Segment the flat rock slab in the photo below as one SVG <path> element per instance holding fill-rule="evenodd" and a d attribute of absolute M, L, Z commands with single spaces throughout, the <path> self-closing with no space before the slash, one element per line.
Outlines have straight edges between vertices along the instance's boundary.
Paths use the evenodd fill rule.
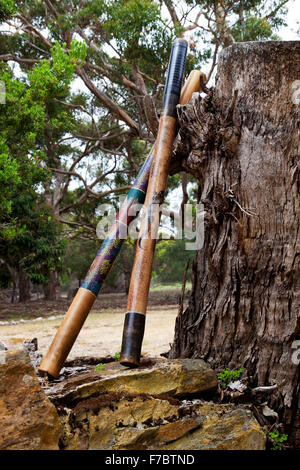
<path fill-rule="evenodd" d="M 111 392 L 79 402 L 73 409 L 61 408 L 60 413 L 64 431 L 61 447 L 67 450 L 106 450 L 201 450 L 264 450 L 266 442 L 265 435 L 249 409 L 243 406 L 225 405 L 220 405 L 199 400 L 187 401 L 142 395 L 138 396 L 128 396 Z"/>
<path fill-rule="evenodd" d="M 184 397 L 195 396 L 199 394 L 216 388 L 218 382 L 216 374 L 202 359 L 180 359 L 170 361 L 166 359 L 157 359 L 146 362 L 136 369 L 130 369 L 122 367 L 119 363 L 107 364 L 104 369 L 98 372 L 94 369 L 90 372 L 51 386 L 46 392 L 51 399 L 56 404 L 63 403 L 68 404 L 78 400 L 90 397 L 92 395 L 113 392 L 121 392 L 129 394 L 134 394 L 167 395 L 173 397 Z"/>
<path fill-rule="evenodd" d="M 245 406 L 221 405 L 195 398 L 201 392 L 213 389 L 217 386 L 217 375 L 201 360 L 184 359 L 180 360 L 154 359 L 143 361 L 140 368 L 135 370 L 125 369 L 116 362 L 107 364 L 104 371 L 96 372 L 94 367 L 90 372 L 60 382 L 44 383 L 43 387 L 56 405 L 52 404 L 41 387 L 27 351 L 20 345 L 12 350 L 0 351 L 0 449 L 30 449 L 53 450 L 57 449 L 74 450 L 156 450 L 180 449 L 189 450 L 215 449 L 226 450 L 265 450 L 265 435 L 249 409 Z"/>
<path fill-rule="evenodd" d="M 41 387 L 37 376 L 35 372 L 28 353 L 21 346 L 17 349 L 11 350 L 7 344 L 8 350 L 0 350 L 0 450 L 35 450 L 39 449 L 44 450 L 57 450 L 61 430 L 60 423 L 55 406 L 49 401 Z"/>

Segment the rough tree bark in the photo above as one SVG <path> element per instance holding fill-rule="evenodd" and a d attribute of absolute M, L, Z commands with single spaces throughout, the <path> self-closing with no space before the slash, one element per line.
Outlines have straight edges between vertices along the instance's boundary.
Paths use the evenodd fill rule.
<path fill-rule="evenodd" d="M 31 297 L 30 292 L 30 280 L 26 278 L 25 272 L 22 270 L 19 271 L 18 280 L 19 298 L 19 302 L 24 302 L 30 300 Z"/>
<path fill-rule="evenodd" d="M 51 272 L 50 275 L 50 279 L 48 283 L 44 285 L 43 284 L 44 298 L 46 300 L 56 300 L 57 296 L 58 278 L 58 274 L 55 272 Z"/>
<path fill-rule="evenodd" d="M 300 42 L 272 42 L 237 43 L 223 50 L 219 58 L 216 88 L 210 89 L 206 97 L 194 96 L 193 103 L 179 109 L 181 126 L 180 137 L 176 152 L 185 155 L 182 167 L 197 177 L 200 189 L 200 199 L 206 209 L 204 247 L 195 254 L 193 266 L 193 286 L 188 308 L 177 318 L 174 341 L 169 357 L 185 357 L 204 358 L 216 368 L 245 368 L 254 386 L 278 384 L 279 388 L 269 398 L 269 404 L 278 411 L 289 435 L 299 448 L 300 443 L 299 368 L 295 360 L 295 340 L 300 340 L 300 273 L 299 264 L 300 242 L 300 207 L 299 202 L 300 180 L 300 131 L 300 78 Z"/>

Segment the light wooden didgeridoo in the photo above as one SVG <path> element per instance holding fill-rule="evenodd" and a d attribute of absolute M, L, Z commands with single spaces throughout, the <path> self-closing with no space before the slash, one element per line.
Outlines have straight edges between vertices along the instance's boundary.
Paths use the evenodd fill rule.
<path fill-rule="evenodd" d="M 82 284 L 74 298 L 46 354 L 39 368 L 39 374 L 57 378 L 63 365 L 95 301 L 99 291 L 104 283 L 124 241 L 120 236 L 120 224 L 124 224 L 128 226 L 135 216 L 130 214 L 130 209 L 135 203 L 143 204 L 147 189 L 150 168 L 152 163 L 155 146 L 154 144 L 122 206 L 114 223 L 109 231 L 108 236 L 102 244 Z M 201 71 L 193 70 L 189 75 L 182 90 L 179 103 L 183 105 L 189 101 L 193 93 L 200 91 L 200 80 L 202 76 L 205 83 L 205 76 Z"/>
<path fill-rule="evenodd" d="M 160 119 L 159 126 L 149 178 L 148 187 L 142 214 L 129 290 L 127 308 L 124 325 L 120 363 L 125 366 L 132 367 L 137 367 L 140 361 L 141 349 L 144 332 L 145 320 L 152 270 L 153 259 L 160 218 L 159 206 L 163 204 L 174 140 L 177 129 L 177 114 L 176 107 L 179 102 L 182 79 L 184 71 L 187 48 L 187 42 L 183 39 L 177 39 L 173 44 L 167 75 L 163 104 L 163 108 Z"/>

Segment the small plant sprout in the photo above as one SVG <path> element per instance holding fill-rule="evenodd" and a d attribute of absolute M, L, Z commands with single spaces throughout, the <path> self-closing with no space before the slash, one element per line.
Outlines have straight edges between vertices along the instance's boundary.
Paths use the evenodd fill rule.
<path fill-rule="evenodd" d="M 106 364 L 100 363 L 95 367 L 95 371 L 98 372 L 106 369 Z"/>
<path fill-rule="evenodd" d="M 225 388 L 227 387 L 229 383 L 237 380 L 240 378 L 244 371 L 245 370 L 241 368 L 236 370 L 231 370 L 227 368 L 223 369 L 222 369 L 218 376 L 219 381 L 222 387 Z"/>
<path fill-rule="evenodd" d="M 116 352 L 114 356 L 114 358 L 116 362 L 120 361 L 120 352 Z"/>
<path fill-rule="evenodd" d="M 270 437 L 273 443 L 271 450 L 281 450 L 284 442 L 288 439 L 288 435 L 283 433 L 282 434 L 277 430 L 279 429 L 275 429 L 269 433 L 269 437 Z"/>

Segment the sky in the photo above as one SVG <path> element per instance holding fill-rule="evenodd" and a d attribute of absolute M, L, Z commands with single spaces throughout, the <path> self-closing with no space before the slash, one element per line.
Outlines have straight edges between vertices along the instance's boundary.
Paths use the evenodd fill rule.
<path fill-rule="evenodd" d="M 299 35 L 296 31 L 300 30 L 300 0 L 291 0 L 288 9 L 288 13 L 286 21 L 288 26 L 280 29 L 278 33 L 282 40 L 299 40 L 300 33 Z"/>

